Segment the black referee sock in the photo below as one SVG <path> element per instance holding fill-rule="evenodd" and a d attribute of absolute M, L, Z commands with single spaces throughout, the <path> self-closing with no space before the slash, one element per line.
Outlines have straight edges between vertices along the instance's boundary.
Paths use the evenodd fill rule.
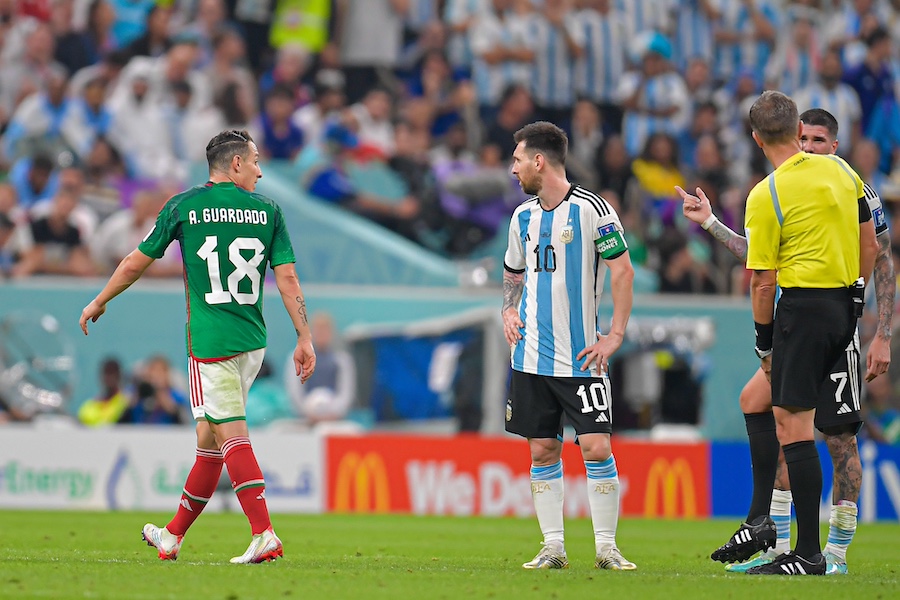
<path fill-rule="evenodd" d="M 819 507 L 823 485 L 823 476 L 818 451 L 813 441 L 803 441 L 784 445 L 783 450 L 791 484 L 797 523 L 797 540 L 794 551 L 802 557 L 808 559 L 821 551 L 819 527 Z"/>
<path fill-rule="evenodd" d="M 780 446 L 776 434 L 776 426 L 773 411 L 761 413 L 743 414 L 749 439 L 753 479 L 753 490 L 751 503 L 746 523 L 750 523 L 756 518 L 769 514 L 778 460 Z"/>

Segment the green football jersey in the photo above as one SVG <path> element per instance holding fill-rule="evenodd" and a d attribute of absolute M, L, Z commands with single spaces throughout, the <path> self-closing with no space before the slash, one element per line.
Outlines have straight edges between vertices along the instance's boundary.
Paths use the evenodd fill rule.
<path fill-rule="evenodd" d="M 266 347 L 266 329 L 262 313 L 263 289 L 266 267 L 296 262 L 280 206 L 260 194 L 247 192 L 231 183 L 207 183 L 190 189 L 171 198 L 160 213 L 154 227 L 139 246 L 139 250 L 151 258 L 161 258 L 169 244 L 176 239 L 180 243 L 185 274 L 187 314 L 187 347 L 190 355 L 200 360 L 225 358 Z"/>

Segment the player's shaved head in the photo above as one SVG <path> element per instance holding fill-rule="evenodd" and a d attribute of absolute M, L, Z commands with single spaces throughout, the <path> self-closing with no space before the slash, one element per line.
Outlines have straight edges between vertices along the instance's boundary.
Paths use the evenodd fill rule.
<path fill-rule="evenodd" d="M 797 137 L 799 126 L 799 117 L 796 105 L 791 98 L 780 92 L 768 90 L 763 92 L 750 108 L 749 118 L 752 129 L 756 134 L 760 141 L 767 144 L 780 144 L 789 142 Z"/>
<path fill-rule="evenodd" d="M 213 137 L 206 147 L 206 155 L 210 172 L 228 173 L 233 156 L 239 156 L 245 159 L 250 155 L 250 143 L 254 141 L 246 130 L 225 130 Z"/>

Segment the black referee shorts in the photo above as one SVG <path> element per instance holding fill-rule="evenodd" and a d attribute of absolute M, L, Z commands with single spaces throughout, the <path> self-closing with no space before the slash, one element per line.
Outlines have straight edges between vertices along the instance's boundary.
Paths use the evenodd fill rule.
<path fill-rule="evenodd" d="M 773 406 L 790 407 L 806 410 L 818 408 L 822 403 L 820 389 L 837 361 L 853 339 L 856 323 L 849 289 L 815 289 L 785 288 L 778 303 L 774 325 L 772 365 L 772 384 Z"/>

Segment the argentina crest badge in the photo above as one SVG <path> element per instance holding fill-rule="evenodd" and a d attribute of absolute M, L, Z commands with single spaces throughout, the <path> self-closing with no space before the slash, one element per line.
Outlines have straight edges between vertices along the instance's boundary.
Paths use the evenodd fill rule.
<path fill-rule="evenodd" d="M 561 242 L 565 244 L 568 244 L 573 241 L 574 237 L 574 229 L 572 225 L 565 225 L 560 231 L 559 237 Z"/>

